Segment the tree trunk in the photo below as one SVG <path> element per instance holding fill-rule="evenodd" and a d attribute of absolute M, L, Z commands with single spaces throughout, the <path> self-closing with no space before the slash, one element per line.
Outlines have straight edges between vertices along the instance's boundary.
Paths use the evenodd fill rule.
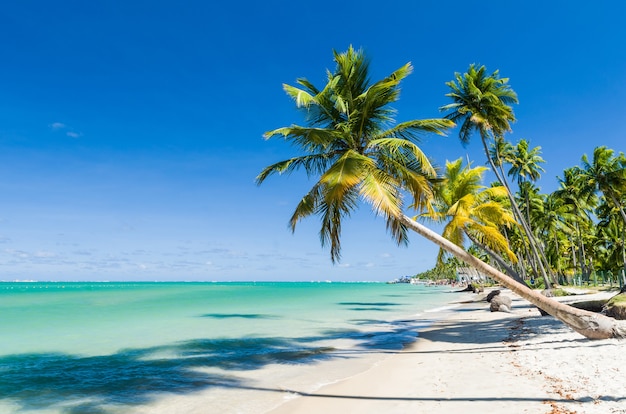
<path fill-rule="evenodd" d="M 574 308 L 544 296 L 540 293 L 532 290 L 526 286 L 516 282 L 511 278 L 475 257 L 471 255 L 461 248 L 433 231 L 405 215 L 400 215 L 399 220 L 409 228 L 476 269 L 496 280 L 516 294 L 555 317 L 580 334 L 590 339 L 626 338 L 626 324 L 606 316 Z"/>
<path fill-rule="evenodd" d="M 560 263 L 560 253 L 559 255 L 560 249 L 560 245 L 558 241 L 558 236 L 556 233 L 556 229 L 554 235 L 556 265 L 557 273 L 557 282 L 559 282 L 558 280 L 562 275 L 562 273 Z"/>

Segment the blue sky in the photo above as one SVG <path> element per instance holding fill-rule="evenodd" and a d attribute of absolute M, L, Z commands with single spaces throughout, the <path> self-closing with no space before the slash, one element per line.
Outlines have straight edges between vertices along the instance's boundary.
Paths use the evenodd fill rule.
<path fill-rule="evenodd" d="M 332 50 L 343 51 L 351 44 L 369 54 L 373 78 L 378 79 L 410 61 L 416 70 L 403 84 L 401 100 L 397 103 L 398 121 L 442 116 L 437 108 L 447 103 L 445 83 L 473 63 L 484 64 L 490 72 L 498 68 L 519 96 L 511 142 L 524 138 L 542 149 L 546 170 L 539 184 L 545 192 L 555 189 L 563 169 L 578 164 L 581 156 L 600 144 L 625 152 L 626 38 L 626 2 L 536 1 L 513 2 L 405 1 L 386 3 L 371 1 L 316 2 L 272 1 L 258 2 L 156 1 L 23 1 L 5 3 L 0 13 L 0 280 L 387 280 L 432 268 L 437 249 L 414 235 L 408 247 L 397 247 L 366 205 L 345 224 L 343 235 L 343 260 L 332 266 L 328 252 L 319 245 L 317 220 L 306 220 L 292 235 L 286 224 L 294 207 L 310 185 L 304 174 L 271 178 L 258 188 L 253 179 L 265 165 L 297 155 L 284 141 L 263 141 L 262 132 L 303 121 L 280 86 L 303 76 L 321 86 L 327 69 L 333 69 Z M 482 165 L 486 161 L 478 139 L 463 148 L 454 130 L 446 137 L 424 137 L 421 146 L 439 166 L 463 155 Z"/>

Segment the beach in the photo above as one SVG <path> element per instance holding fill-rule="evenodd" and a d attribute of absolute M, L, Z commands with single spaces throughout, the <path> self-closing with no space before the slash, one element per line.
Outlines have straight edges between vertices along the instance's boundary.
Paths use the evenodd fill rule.
<path fill-rule="evenodd" d="M 270 411 L 271 414 L 348 413 L 465 413 L 546 413 L 589 414 L 626 413 L 626 380 L 623 353 L 625 343 L 613 339 L 592 341 L 583 337 L 552 317 L 541 317 L 536 308 L 507 291 L 503 292 L 513 298 L 513 313 L 490 312 L 486 302 L 464 304 L 453 311 L 448 317 L 422 332 L 415 342 L 359 374 L 309 393 L 291 390 L 297 397 Z M 608 295 L 604 293 L 559 299 L 570 301 L 589 299 Z"/>
<path fill-rule="evenodd" d="M 0 347 L 0 412 L 60 414 L 71 412 L 119 414 L 197 414 L 424 413 L 592 413 L 626 413 L 626 383 L 623 360 L 624 343 L 616 340 L 589 341 L 551 317 L 542 317 L 534 306 L 503 289 L 502 294 L 513 297 L 512 313 L 490 312 L 485 294 L 451 292 L 450 287 L 373 284 L 266 283 L 222 284 L 148 283 L 96 284 L 34 284 L 5 284 L 0 306 L 7 318 L 0 331 L 5 340 Z M 561 302 L 587 300 L 614 293 L 560 297 Z"/>

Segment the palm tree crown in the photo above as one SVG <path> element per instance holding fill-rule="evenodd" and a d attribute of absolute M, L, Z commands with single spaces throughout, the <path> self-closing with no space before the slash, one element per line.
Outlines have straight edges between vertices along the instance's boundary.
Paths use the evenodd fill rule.
<path fill-rule="evenodd" d="M 538 164 L 546 162 L 541 156 L 541 147 L 536 147 L 529 149 L 529 142 L 523 139 L 518 142 L 518 143 L 508 157 L 511 167 L 508 173 L 510 176 L 517 177 L 518 185 L 525 181 L 536 182 L 540 177 L 540 173 L 545 170 Z"/>
<path fill-rule="evenodd" d="M 583 190 L 591 193 L 598 190 L 604 195 L 606 199 L 616 207 L 620 213 L 626 224 L 626 214 L 620 200 L 626 191 L 626 158 L 622 152 L 616 157 L 613 150 L 603 146 L 594 148 L 593 159 L 590 161 L 585 153 L 582 158 L 582 167 L 580 176 L 580 180 Z"/>
<path fill-rule="evenodd" d="M 467 234 L 473 240 L 477 240 L 497 252 L 504 252 L 512 261 L 516 261 L 515 255 L 511 251 L 505 238 L 499 230 L 501 226 L 507 227 L 513 226 L 515 222 L 511 212 L 498 201 L 506 197 L 506 190 L 500 186 L 485 188 L 481 183 L 486 167 L 478 167 L 462 166 L 462 158 L 455 161 L 446 163 L 446 168 L 443 181 L 435 186 L 435 194 L 434 211 L 423 215 L 439 222 L 446 222 L 443 231 L 443 236 L 459 246 L 463 246 Z M 444 250 L 440 249 L 438 263 L 443 263 Z"/>
<path fill-rule="evenodd" d="M 483 139 L 487 139 L 487 134 L 490 132 L 497 137 L 510 130 L 510 123 L 516 121 L 511 105 L 518 102 L 517 96 L 508 84 L 508 78 L 500 78 L 497 70 L 491 74 L 487 74 L 485 66 L 477 67 L 473 63 L 465 74 L 455 73 L 455 79 L 446 83 L 450 90 L 446 96 L 450 97 L 453 102 L 440 108 L 443 111 L 449 112 L 446 118 L 460 124 L 459 137 L 463 143 L 468 143 L 472 132 L 477 130 Z"/>
<path fill-rule="evenodd" d="M 257 176 L 256 181 L 260 185 L 269 175 L 287 173 L 302 168 L 317 181 L 296 207 L 289 224 L 293 231 L 300 219 L 317 214 L 321 219 L 320 238 L 322 245 L 330 244 L 331 261 L 336 262 L 340 257 L 341 220 L 355 210 L 360 199 L 370 202 L 376 213 L 385 217 L 389 231 L 398 243 L 406 243 L 406 226 L 399 220 L 403 206 L 403 189 L 408 191 L 416 208 L 424 208 L 432 198 L 431 182 L 436 179 L 437 174 L 427 157 L 417 145 L 419 134 L 424 133 L 442 134 L 455 124 L 447 119 L 412 120 L 394 125 L 395 110 L 389 106 L 398 100 L 400 91 L 399 83 L 413 71 L 409 62 L 382 80 L 371 84 L 369 80 L 369 62 L 362 51 L 350 48 L 344 53 L 334 52 L 335 70 L 327 73 L 327 84 L 322 88 L 317 88 L 306 79 L 297 79 L 298 86 L 282 85 L 287 94 L 295 100 L 297 107 L 305 111 L 306 126 L 292 125 L 267 132 L 264 137 L 282 136 L 301 150 L 302 155 L 268 166 Z"/>

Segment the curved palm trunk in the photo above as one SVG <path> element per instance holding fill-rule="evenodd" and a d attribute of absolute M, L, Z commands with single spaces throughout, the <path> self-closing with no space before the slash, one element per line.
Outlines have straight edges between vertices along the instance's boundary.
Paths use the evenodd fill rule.
<path fill-rule="evenodd" d="M 516 282 L 506 275 L 468 253 L 458 246 L 405 215 L 401 215 L 399 219 L 406 227 L 414 231 L 466 263 L 489 276 L 520 296 L 563 322 L 577 332 L 589 339 L 626 338 L 626 324 L 606 316 L 568 306 L 544 296 L 538 292 L 532 290 L 526 286 Z"/>

